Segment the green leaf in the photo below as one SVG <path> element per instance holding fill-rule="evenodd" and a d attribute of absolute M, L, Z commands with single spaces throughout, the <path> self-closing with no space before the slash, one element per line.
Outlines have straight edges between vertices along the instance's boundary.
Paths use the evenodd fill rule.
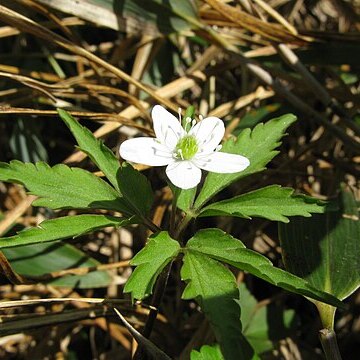
<path fill-rule="evenodd" d="M 124 292 L 131 292 L 132 298 L 139 299 L 143 299 L 151 294 L 152 290 L 157 278 L 166 265 L 172 261 L 177 255 L 180 249 L 178 242 L 172 239 L 167 232 L 160 232 L 150 237 L 149 241 L 145 247 L 132 259 L 131 264 L 137 266 L 125 285 Z"/>
<path fill-rule="evenodd" d="M 75 137 L 82 151 L 86 153 L 106 176 L 114 187 L 119 191 L 127 201 L 122 200 L 124 209 L 128 212 L 145 215 L 149 214 L 152 204 L 153 196 L 150 184 L 146 177 L 136 170 L 130 165 L 125 162 L 121 168 L 119 161 L 115 156 L 110 149 L 105 146 L 100 140 L 96 139 L 92 133 L 86 128 L 80 125 L 70 114 L 63 110 L 58 109 L 59 114 L 70 129 Z"/>
<path fill-rule="evenodd" d="M 8 163 L 0 163 L 0 181 L 21 183 L 31 192 L 30 193 L 41 197 L 33 202 L 34 205 L 48 207 L 54 209 L 72 208 L 83 209 L 89 208 L 117 210 L 121 212 L 129 212 L 123 200 L 120 196 L 111 186 L 101 179 L 89 172 L 79 168 L 71 168 L 63 164 L 59 164 L 52 167 L 45 163 L 39 161 L 35 164 L 29 163 L 24 163 L 15 160 Z"/>
<path fill-rule="evenodd" d="M 241 120 L 233 132 L 234 135 L 238 135 L 242 130 L 248 128 L 252 128 L 262 121 L 266 119 L 271 113 L 278 111 L 281 106 L 281 104 L 277 103 L 271 103 L 273 104 L 268 104 L 251 110 L 242 117 Z"/>
<path fill-rule="evenodd" d="M 78 17 L 109 28 L 122 31 L 155 34 L 159 32 L 168 33 L 190 29 L 191 25 L 185 20 L 187 17 L 194 18 L 198 17 L 190 0 L 93 0 L 81 1 L 74 3 L 74 0 L 38 0 L 39 2 L 56 9 L 74 15 Z"/>
<path fill-rule="evenodd" d="M 231 139 L 225 142 L 222 148 L 223 152 L 238 154 L 247 157 L 250 161 L 250 165 L 242 172 L 230 174 L 225 174 L 209 173 L 206 178 L 204 185 L 200 193 L 195 202 L 195 209 L 199 209 L 212 197 L 227 186 L 235 181 L 265 169 L 265 165 L 274 157 L 279 153 L 274 149 L 280 145 L 280 140 L 283 136 L 287 128 L 297 119 L 293 114 L 288 114 L 271 120 L 264 124 L 258 124 L 253 130 L 247 129 L 242 131 L 236 140 Z"/>
<path fill-rule="evenodd" d="M 33 245 L 21 246 L 14 248 L 8 248 L 2 249 L 2 251 L 10 263 L 13 269 L 19 274 L 27 276 L 37 276 L 46 274 L 52 272 L 71 268 L 84 267 L 94 267 L 99 265 L 100 263 L 72 245 L 59 242 L 54 243 L 41 243 Z M 86 288 L 107 287 L 111 282 L 111 278 L 107 272 L 103 271 L 94 271 L 84 275 L 70 275 L 45 282 L 54 286 L 60 286 L 82 288 Z"/>
<path fill-rule="evenodd" d="M 76 139 L 80 149 L 90 157 L 91 159 L 105 175 L 113 186 L 119 191 L 120 191 L 117 180 L 117 173 L 120 168 L 120 164 L 119 161 L 110 149 L 100 140 L 96 138 L 89 129 L 79 124 L 69 113 L 62 109 L 58 109 L 58 112 L 61 118 L 69 128 Z"/>
<path fill-rule="evenodd" d="M 155 20 L 159 31 L 163 33 L 170 33 L 175 31 L 179 32 L 183 30 L 188 30 L 193 27 L 191 20 L 197 21 L 197 13 L 191 1 L 185 0 L 180 1 L 176 0 L 125 0 L 132 8 L 132 9 L 137 16 L 144 16 L 144 13 L 151 18 L 152 22 Z"/>
<path fill-rule="evenodd" d="M 209 320 L 212 326 L 217 340 L 220 344 L 225 359 L 233 360 L 252 359 L 254 355 L 253 351 L 241 333 L 240 309 L 234 300 L 238 298 L 239 294 L 233 274 L 224 265 L 197 251 L 187 248 L 183 260 L 183 265 L 181 269 L 181 277 L 187 284 L 182 296 L 183 299 L 195 299 L 200 305 L 202 310 Z"/>
<path fill-rule="evenodd" d="M 149 66 L 142 76 L 141 80 L 145 84 L 150 86 L 150 88 L 162 87 L 172 81 L 174 74 L 182 61 L 181 55 L 177 52 L 174 52 L 174 45 L 170 39 L 171 38 L 164 38 L 161 44 L 161 47 L 154 49 L 153 53 L 153 57 Z M 142 92 L 139 94 L 140 100 L 148 98 L 147 97 L 146 93 Z"/>
<path fill-rule="evenodd" d="M 199 352 L 195 350 L 192 350 L 190 355 L 190 359 L 193 360 L 224 360 L 224 358 L 221 352 L 219 345 L 215 345 L 211 346 L 207 345 L 202 346 Z"/>
<path fill-rule="evenodd" d="M 179 189 L 179 192 L 177 200 L 177 207 L 185 212 L 188 212 L 191 208 L 193 204 L 196 193 L 196 187 L 194 188 L 185 190 L 183 189 Z"/>
<path fill-rule="evenodd" d="M 18 118 L 15 120 L 14 118 L 14 124 L 13 129 L 11 134 L 7 140 L 12 153 L 13 158 L 19 160 L 26 162 L 47 161 L 48 159 L 48 155 L 47 150 L 43 144 L 43 138 L 41 135 L 42 124 L 38 122 L 31 122 L 24 120 L 26 119 Z"/>
<path fill-rule="evenodd" d="M 268 351 L 274 348 L 274 343 L 290 335 L 290 331 L 295 319 L 295 312 L 292 310 L 284 310 L 282 306 L 277 306 L 273 303 L 260 305 L 246 287 L 244 283 L 239 284 L 240 300 L 237 301 L 241 309 L 241 319 L 244 335 L 258 354 Z"/>
<path fill-rule="evenodd" d="M 41 222 L 38 227 L 31 228 L 21 231 L 16 235 L 8 237 L 0 238 L 0 250 L 6 248 L 54 241 L 63 239 L 72 238 L 110 226 L 118 227 L 127 225 L 133 223 L 132 219 L 121 218 L 105 215 L 78 215 L 72 216 L 62 217 Z"/>
<path fill-rule="evenodd" d="M 290 273 L 278 268 L 274 267 L 270 260 L 256 252 L 246 248 L 241 241 L 218 229 L 206 229 L 198 232 L 191 238 L 187 244 L 187 248 L 209 256 L 215 259 L 223 261 L 240 269 L 248 272 L 274 285 L 281 287 L 286 290 L 337 306 L 343 307 L 342 303 L 335 297 L 313 287 L 306 281 Z"/>
<path fill-rule="evenodd" d="M 337 200 L 338 210 L 319 215 L 315 215 L 310 219 L 297 218 L 293 219 L 290 224 L 279 226 L 280 238 L 284 263 L 286 268 L 291 272 L 305 279 L 316 288 L 327 292 L 341 299 L 345 299 L 360 287 L 360 246 L 359 237 L 360 231 L 359 208 L 354 195 L 350 189 L 343 188 Z"/>
<path fill-rule="evenodd" d="M 288 216 L 301 216 L 310 217 L 312 213 L 323 213 L 325 208 L 323 205 L 319 205 L 319 200 L 303 195 L 293 195 L 294 190 L 290 188 L 283 188 L 278 185 L 271 185 L 230 199 L 211 204 L 203 209 L 199 216 L 236 216 L 245 218 L 260 217 L 275 221 L 280 221 L 285 223 L 289 222 Z"/>
<path fill-rule="evenodd" d="M 185 211 L 183 212 L 188 212 L 191 208 L 193 204 L 197 189 L 196 187 L 194 188 L 189 189 L 185 190 L 177 187 L 174 185 L 169 181 L 168 184 L 173 194 L 173 195 L 176 199 L 176 205 L 179 209 Z"/>
<path fill-rule="evenodd" d="M 117 178 L 120 190 L 123 196 L 127 201 L 128 207 L 132 209 L 133 213 L 140 214 L 146 216 L 150 212 L 153 201 L 153 194 L 150 183 L 146 177 L 137 170 L 133 168 L 130 164 L 124 162 L 118 172 Z"/>

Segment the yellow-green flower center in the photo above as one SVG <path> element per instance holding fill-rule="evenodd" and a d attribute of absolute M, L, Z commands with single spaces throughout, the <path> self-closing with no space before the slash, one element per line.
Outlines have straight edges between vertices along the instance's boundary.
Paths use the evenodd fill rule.
<path fill-rule="evenodd" d="M 183 160 L 188 160 L 192 158 L 198 151 L 198 145 L 195 137 L 193 136 L 185 136 L 179 140 L 176 146 L 175 151 L 176 156 L 181 158 Z"/>

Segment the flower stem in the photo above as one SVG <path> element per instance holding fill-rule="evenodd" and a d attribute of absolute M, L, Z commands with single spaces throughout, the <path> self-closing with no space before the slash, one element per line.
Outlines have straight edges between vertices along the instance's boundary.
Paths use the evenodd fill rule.
<path fill-rule="evenodd" d="M 151 304 L 149 315 L 144 328 L 142 335 L 147 338 L 149 338 L 156 320 L 159 309 L 166 287 L 172 265 L 171 261 L 164 269 L 161 273 L 157 281 L 154 293 Z M 144 357 L 143 348 L 139 346 L 132 360 L 139 360 Z"/>
<path fill-rule="evenodd" d="M 180 241 L 180 237 L 182 233 L 188 225 L 189 223 L 193 218 L 194 217 L 190 214 L 188 212 L 181 222 L 178 227 L 174 234 L 174 238 Z"/>
<path fill-rule="evenodd" d="M 143 337 L 149 338 L 156 320 L 158 312 L 159 307 L 162 301 L 165 291 L 173 262 L 170 262 L 164 269 L 161 273 L 156 283 L 156 285 L 152 299 L 151 304 L 149 315 L 142 333 Z M 180 241 L 180 237 L 182 233 L 185 229 L 194 216 L 187 214 L 176 229 L 175 229 L 177 202 L 177 197 L 175 193 L 172 201 L 172 206 L 170 218 L 170 233 L 171 237 Z M 139 360 L 143 359 L 145 355 L 143 347 L 139 345 L 139 346 L 132 360 Z M 143 218 L 144 224 L 148 226 L 152 231 L 157 231 L 162 230 L 158 227 L 151 221 L 149 219 Z"/>
<path fill-rule="evenodd" d="M 145 217 L 142 217 L 142 219 L 144 223 L 144 225 L 145 225 L 154 233 L 161 231 L 161 228 L 159 227 L 155 224 L 149 219 Z"/>
<path fill-rule="evenodd" d="M 170 225 L 169 230 L 170 236 L 174 237 L 173 236 L 175 227 L 176 216 L 177 202 L 177 197 L 174 193 L 172 200 L 172 203 L 170 217 Z"/>

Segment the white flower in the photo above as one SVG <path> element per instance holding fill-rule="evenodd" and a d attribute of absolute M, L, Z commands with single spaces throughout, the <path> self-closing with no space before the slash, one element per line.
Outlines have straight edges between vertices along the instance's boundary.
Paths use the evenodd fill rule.
<path fill-rule="evenodd" d="M 201 169 L 218 173 L 234 173 L 242 171 L 249 166 L 250 162 L 246 157 L 239 155 L 221 152 L 217 151 L 222 147 L 219 144 L 223 137 L 225 132 L 223 121 L 216 117 L 209 117 L 204 119 L 197 123 L 189 118 L 187 120 L 186 131 L 181 125 L 179 120 L 160 105 L 156 105 L 152 110 L 152 117 L 156 138 L 142 137 L 127 140 L 122 143 L 120 147 L 120 155 L 125 160 L 151 166 L 163 166 L 167 165 L 166 173 L 171 182 L 176 186 L 182 189 L 189 189 L 198 185 L 201 179 Z"/>

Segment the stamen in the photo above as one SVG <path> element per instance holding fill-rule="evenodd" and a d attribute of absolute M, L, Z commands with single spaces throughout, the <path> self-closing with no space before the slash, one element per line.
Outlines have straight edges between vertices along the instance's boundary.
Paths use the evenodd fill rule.
<path fill-rule="evenodd" d="M 178 115 L 180 124 L 181 122 L 182 117 L 181 113 L 182 111 L 180 107 L 178 109 Z"/>
<path fill-rule="evenodd" d="M 191 129 L 191 124 L 190 126 L 192 119 L 189 117 L 188 116 L 185 120 L 184 128 L 185 132 L 188 132 L 189 130 L 189 126 Z"/>
<path fill-rule="evenodd" d="M 200 114 L 199 116 L 199 120 L 202 121 L 203 120 L 203 116 Z"/>
<path fill-rule="evenodd" d="M 190 135 L 186 135 L 179 140 L 176 146 L 175 150 L 181 158 L 181 160 L 188 160 L 194 157 L 197 153 L 199 149 L 196 138 L 194 136 Z"/>
<path fill-rule="evenodd" d="M 178 149 L 178 153 L 180 156 L 183 161 L 184 159 L 182 149 Z"/>
<path fill-rule="evenodd" d="M 218 145 L 215 149 L 216 152 L 221 150 L 222 146 L 223 145 Z"/>

